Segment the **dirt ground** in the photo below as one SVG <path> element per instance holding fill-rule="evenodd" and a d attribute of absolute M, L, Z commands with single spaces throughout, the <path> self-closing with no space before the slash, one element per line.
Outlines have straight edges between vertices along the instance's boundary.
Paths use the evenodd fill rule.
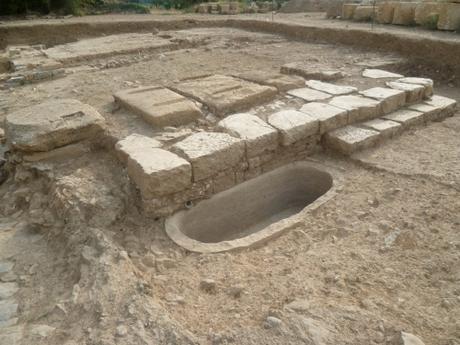
<path fill-rule="evenodd" d="M 126 174 L 111 151 L 100 149 L 69 161 L 35 167 L 34 173 L 18 167 L 14 175 L 0 186 L 0 263 L 13 262 L 11 271 L 0 274 L 0 281 L 17 283 L 19 289 L 15 296 L 19 309 L 19 323 L 0 334 L 0 344 L 94 345 L 123 344 L 354 344 L 399 344 L 398 333 L 404 331 L 416 335 L 427 345 L 460 345 L 460 116 L 458 112 L 452 118 L 410 131 L 376 148 L 345 158 L 323 152 L 311 158 L 333 167 L 343 175 L 344 183 L 335 197 L 311 213 L 305 212 L 300 225 L 260 247 L 220 254 L 198 254 L 188 252 L 174 244 L 164 233 L 163 221 L 148 219 L 141 215 Z M 111 56 L 78 63 L 66 77 L 0 91 L 0 122 L 12 111 L 50 99 L 74 98 L 94 106 L 106 119 L 112 136 L 119 139 L 133 132 L 153 136 L 159 133 L 139 118 L 114 106 L 112 93 L 138 85 L 169 84 L 178 80 L 204 74 L 235 74 L 258 70 L 273 72 L 288 62 L 307 61 L 316 69 L 338 69 L 348 75 L 340 83 L 366 89 L 370 83 L 362 78 L 360 62 L 391 57 L 401 59 L 400 63 L 387 69 L 407 75 L 435 77 L 435 93 L 460 100 L 456 77 L 430 70 L 394 53 L 383 53 L 339 45 L 294 41 L 280 36 L 228 28 L 196 28 L 167 34 L 196 39 L 194 46 L 183 49 Z M 266 322 L 270 315 L 282 321 L 275 327 Z M 205 123 L 188 128 L 194 130 L 207 127 Z M 268 106 L 257 110 L 262 113 L 275 109 Z M 205 280 L 211 280 L 210 288 L 202 289 Z"/>

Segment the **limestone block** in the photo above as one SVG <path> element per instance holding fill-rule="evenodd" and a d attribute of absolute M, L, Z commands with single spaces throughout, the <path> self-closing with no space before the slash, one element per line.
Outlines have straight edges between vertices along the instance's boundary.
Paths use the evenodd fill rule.
<path fill-rule="evenodd" d="M 198 13 L 199 13 L 203 14 L 208 13 L 208 4 L 204 3 L 200 3 L 202 4 L 199 4 L 198 9 Z"/>
<path fill-rule="evenodd" d="M 314 101 L 323 100 L 327 99 L 331 97 L 331 95 L 323 92 L 308 88 L 300 88 L 298 89 L 294 89 L 287 92 L 287 94 L 288 94 L 295 97 L 300 98 L 308 102 Z"/>
<path fill-rule="evenodd" d="M 115 146 L 115 149 L 120 160 L 120 161 L 126 165 L 128 161 L 129 155 L 136 152 L 141 151 L 144 149 L 159 148 L 163 145 L 160 142 L 152 138 L 148 137 L 138 134 L 132 134 L 117 142 Z"/>
<path fill-rule="evenodd" d="M 407 78 L 402 78 L 397 80 L 397 82 L 419 85 L 423 85 L 425 89 L 424 93 L 424 97 L 429 97 L 433 95 L 433 84 L 434 86 L 433 80 L 426 78 L 406 77 Z"/>
<path fill-rule="evenodd" d="M 344 95 L 359 91 L 356 87 L 348 86 L 337 85 L 317 80 L 309 80 L 304 83 L 310 88 L 313 89 L 333 95 Z"/>
<path fill-rule="evenodd" d="M 394 73 L 383 70 L 377 69 L 366 69 L 362 72 L 363 77 L 375 79 L 394 78 L 402 78 L 403 76 L 399 74 Z"/>
<path fill-rule="evenodd" d="M 319 121 L 319 126 L 320 134 L 342 127 L 346 125 L 348 121 L 348 117 L 347 110 L 341 109 L 334 106 L 328 104 L 315 102 L 311 102 L 304 105 L 300 108 L 300 111 Z"/>
<path fill-rule="evenodd" d="M 425 89 L 425 87 L 421 85 L 404 83 L 393 81 L 385 83 L 387 86 L 393 89 L 404 91 L 406 95 L 406 104 L 410 104 L 422 101 L 424 97 Z"/>
<path fill-rule="evenodd" d="M 416 24 L 426 26 L 437 25 L 437 20 L 439 19 L 439 15 L 441 7 L 441 4 L 436 2 L 422 2 L 424 3 L 419 3 L 416 7 L 414 16 Z"/>
<path fill-rule="evenodd" d="M 248 157 L 254 157 L 259 155 L 266 151 L 271 151 L 276 150 L 278 143 L 278 134 L 277 130 L 256 116 L 250 114 L 243 113 L 239 114 L 235 114 L 227 117 L 218 123 L 218 128 L 233 136 L 244 140 Z"/>
<path fill-rule="evenodd" d="M 443 109 L 448 109 L 452 111 L 454 111 L 457 105 L 457 101 L 446 97 L 437 95 L 433 95 L 430 99 L 425 101 L 426 104 L 436 107 L 439 107 Z"/>
<path fill-rule="evenodd" d="M 364 96 L 377 100 L 381 102 L 381 107 L 384 114 L 386 114 L 394 111 L 405 105 L 406 95 L 404 91 L 389 88 L 375 87 L 370 89 L 359 92 Z"/>
<path fill-rule="evenodd" d="M 329 1 L 327 4 L 326 14 L 326 18 L 334 18 L 341 17 L 342 15 L 342 9 L 344 1 L 338 0 L 334 1 Z"/>
<path fill-rule="evenodd" d="M 355 10 L 359 5 L 357 4 L 344 3 L 342 9 L 342 19 L 350 20 L 353 18 Z"/>
<path fill-rule="evenodd" d="M 371 21 L 374 16 L 374 7 L 372 6 L 360 5 L 354 9 L 353 20 L 358 21 Z"/>
<path fill-rule="evenodd" d="M 424 123 L 424 114 L 420 112 L 415 111 L 408 109 L 402 109 L 387 115 L 384 115 L 382 118 L 400 123 L 403 127 L 403 128 L 407 128 L 412 126 L 419 125 Z"/>
<path fill-rule="evenodd" d="M 293 75 L 289 75 L 278 73 L 269 72 L 261 71 L 252 71 L 242 74 L 236 75 L 236 77 L 261 84 L 276 87 L 280 91 L 285 91 L 304 86 L 305 81 L 302 77 Z"/>
<path fill-rule="evenodd" d="M 460 3 L 442 3 L 440 7 L 440 11 L 439 18 L 437 26 L 439 30 L 458 31 L 460 30 Z"/>
<path fill-rule="evenodd" d="M 285 110 L 273 114 L 268 117 L 268 123 L 278 130 L 280 134 L 281 144 L 284 146 L 288 146 L 293 144 L 298 141 L 302 140 L 319 133 L 319 121 L 305 113 L 294 110 Z"/>
<path fill-rule="evenodd" d="M 349 155 L 356 151 L 373 146 L 377 142 L 379 138 L 380 133 L 377 131 L 371 129 L 361 128 L 353 126 L 346 126 L 325 134 L 325 142 L 326 146 L 330 148 L 338 151 L 344 154 Z"/>
<path fill-rule="evenodd" d="M 397 25 L 406 25 L 406 26 L 415 24 L 415 9 L 418 3 L 414 2 L 399 2 L 395 4 L 395 6 L 392 24 Z"/>
<path fill-rule="evenodd" d="M 394 12 L 395 6 L 395 2 L 391 1 L 390 2 L 386 1 L 378 4 L 377 13 L 376 19 L 378 23 L 385 24 L 391 24 L 393 21 Z"/>
<path fill-rule="evenodd" d="M 228 3 L 219 3 L 218 5 L 218 9 L 219 13 L 223 15 L 227 15 L 230 14 L 230 4 Z"/>
<path fill-rule="evenodd" d="M 218 172 L 223 171 L 236 166 L 244 158 L 245 148 L 244 141 L 233 137 L 225 133 L 198 132 L 190 136 L 178 143 L 172 146 L 171 150 L 188 160 L 192 164 L 193 176 L 193 181 L 199 181 L 217 174 Z"/>
<path fill-rule="evenodd" d="M 145 199 L 150 199 L 162 195 L 168 195 L 175 192 L 179 192 L 191 186 L 192 174 L 190 163 L 171 152 L 158 148 L 153 147 L 148 145 L 144 146 L 139 145 L 138 147 L 133 146 L 131 150 L 127 153 L 127 170 L 130 177 L 136 184 Z"/>
<path fill-rule="evenodd" d="M 339 79 L 344 77 L 344 75 L 341 71 L 335 70 L 319 70 L 313 66 L 308 62 L 295 62 L 286 64 L 281 67 L 281 73 L 298 75 L 306 79 L 312 79 L 324 81 L 330 81 Z"/>
<path fill-rule="evenodd" d="M 443 114 L 442 108 L 429 105 L 425 103 L 419 103 L 408 106 L 408 109 L 423 113 L 424 117 L 424 121 L 436 121 L 441 119 L 445 117 Z"/>
<path fill-rule="evenodd" d="M 179 94 L 161 86 L 150 86 L 120 91 L 114 95 L 115 101 L 124 107 L 143 117 L 148 122 L 156 127 L 173 126 L 180 126 L 195 121 L 201 116 L 201 112 L 195 103 Z"/>
<path fill-rule="evenodd" d="M 402 131 L 402 125 L 399 123 L 394 121 L 382 119 L 375 119 L 361 123 L 361 127 L 367 128 L 378 131 L 380 134 L 380 139 L 385 139 L 389 138 Z"/>
<path fill-rule="evenodd" d="M 348 123 L 352 123 L 367 120 L 380 116 L 382 111 L 381 108 L 381 104 L 379 101 L 364 97 L 360 96 L 348 95 L 343 96 L 338 96 L 333 98 L 329 103 L 329 104 L 348 111 Z"/>
<path fill-rule="evenodd" d="M 5 128 L 7 139 L 14 148 L 25 151 L 48 151 L 52 149 L 93 137 L 102 131 L 105 123 L 104 119 L 95 109 L 88 105 L 84 104 L 77 100 L 69 99 L 56 100 L 46 101 L 38 105 L 28 107 L 12 113 L 7 116 L 5 122 Z"/>

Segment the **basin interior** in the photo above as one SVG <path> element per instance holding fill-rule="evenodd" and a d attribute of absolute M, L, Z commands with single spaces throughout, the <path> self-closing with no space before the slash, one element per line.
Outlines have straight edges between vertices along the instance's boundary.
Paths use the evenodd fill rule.
<path fill-rule="evenodd" d="M 328 172 L 321 170 L 306 163 L 298 163 L 283 167 L 262 175 L 216 195 L 207 200 L 201 202 L 191 209 L 187 211 L 179 213 L 175 222 L 178 229 L 186 236 L 194 240 L 205 243 L 217 243 L 223 241 L 229 241 L 244 237 L 260 230 L 275 222 L 293 215 L 300 211 L 327 192 L 333 186 L 333 178 Z"/>

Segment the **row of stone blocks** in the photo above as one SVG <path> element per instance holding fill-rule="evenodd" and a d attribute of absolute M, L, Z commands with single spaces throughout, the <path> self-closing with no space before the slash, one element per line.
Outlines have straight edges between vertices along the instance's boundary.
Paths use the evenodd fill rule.
<path fill-rule="evenodd" d="M 328 13 L 329 17 L 339 16 L 343 19 L 361 21 L 369 21 L 374 18 L 378 23 L 384 24 L 407 25 L 421 25 L 442 30 L 447 30 L 454 31 L 460 29 L 460 1 L 456 0 L 455 1 L 437 2 L 409 2 L 387 1 L 379 2 L 376 6 L 363 4 L 351 3 L 344 3 L 342 8 L 336 9 L 332 7 Z"/>

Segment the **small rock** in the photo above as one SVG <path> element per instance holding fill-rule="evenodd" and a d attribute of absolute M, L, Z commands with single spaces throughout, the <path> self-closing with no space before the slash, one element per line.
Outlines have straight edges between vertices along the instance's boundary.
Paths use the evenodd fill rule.
<path fill-rule="evenodd" d="M 401 332 L 401 338 L 402 342 L 401 345 L 425 345 L 422 341 L 421 339 L 420 339 L 416 336 L 412 334 L 404 332 Z"/>
<path fill-rule="evenodd" d="M 39 337 L 45 338 L 55 331 L 55 328 L 47 325 L 35 325 L 31 328 L 30 332 L 34 335 L 41 336 Z"/>
<path fill-rule="evenodd" d="M 281 326 L 282 322 L 281 320 L 273 316 L 268 316 L 265 321 L 264 323 L 264 327 L 268 329 L 273 328 L 277 328 Z"/>
<path fill-rule="evenodd" d="M 285 308 L 296 312 L 305 312 L 309 310 L 310 308 L 310 303 L 305 299 L 297 299 L 286 305 Z"/>
<path fill-rule="evenodd" d="M 200 288 L 204 291 L 208 293 L 215 293 L 217 289 L 217 285 L 215 280 L 211 279 L 205 279 L 200 282 Z"/>
<path fill-rule="evenodd" d="M 377 198 L 373 197 L 369 198 L 368 199 L 368 204 L 373 207 L 377 207 L 379 206 L 379 202 Z"/>
<path fill-rule="evenodd" d="M 240 285 L 236 285 L 228 288 L 227 293 L 234 298 L 240 298 L 244 290 L 244 287 Z"/>
<path fill-rule="evenodd" d="M 0 262 L 0 274 L 10 272 L 14 265 L 12 262 Z"/>
<path fill-rule="evenodd" d="M 127 335 L 128 331 L 127 327 L 123 325 L 119 325 L 118 327 L 117 325 L 116 332 L 116 336 L 121 337 L 123 337 Z"/>
<path fill-rule="evenodd" d="M 170 303 L 177 304 L 185 304 L 185 299 L 183 296 L 167 293 L 165 296 L 165 300 Z"/>
<path fill-rule="evenodd" d="M 8 272 L 6 273 L 1 275 L 0 280 L 0 281 L 5 282 L 13 282 L 17 281 L 18 278 L 17 275 L 12 272 Z"/>
<path fill-rule="evenodd" d="M 168 258 L 156 258 L 155 263 L 156 268 L 160 271 L 164 269 L 168 269 L 175 268 L 177 265 L 176 261 L 172 259 Z"/>
<path fill-rule="evenodd" d="M 18 308 L 18 304 L 7 300 L 4 301 L 0 301 L 0 321 L 6 321 L 16 316 Z"/>
<path fill-rule="evenodd" d="M 5 283 L 0 283 L 0 300 L 4 300 L 14 295 L 18 290 L 18 286 L 16 283 L 12 282 L 7 282 Z"/>

